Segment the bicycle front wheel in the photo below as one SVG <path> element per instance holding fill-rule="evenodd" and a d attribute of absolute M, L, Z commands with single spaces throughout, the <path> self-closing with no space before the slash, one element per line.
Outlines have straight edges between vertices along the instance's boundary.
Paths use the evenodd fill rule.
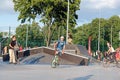
<path fill-rule="evenodd" d="M 117 67 L 120 68 L 120 62 L 119 60 L 116 64 Z"/>
<path fill-rule="evenodd" d="M 51 65 L 52 68 L 56 68 L 56 63 L 55 59 L 53 59 Z"/>
<path fill-rule="evenodd" d="M 109 68 L 110 64 L 108 60 L 104 58 L 102 63 L 103 65 L 103 67 L 107 68 L 108 66 Z"/>

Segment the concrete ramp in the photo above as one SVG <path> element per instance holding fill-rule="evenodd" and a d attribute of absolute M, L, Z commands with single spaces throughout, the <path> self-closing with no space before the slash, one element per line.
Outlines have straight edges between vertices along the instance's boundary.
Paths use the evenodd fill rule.
<path fill-rule="evenodd" d="M 66 52 L 67 52 L 78 55 L 83 56 L 89 57 L 88 51 L 87 50 L 85 46 L 79 45 L 71 45 L 67 44 L 66 47 Z"/>
<path fill-rule="evenodd" d="M 40 47 L 38 48 L 34 48 L 29 50 L 21 51 L 20 51 L 18 56 L 19 56 L 20 59 L 21 57 L 21 62 L 27 64 L 37 64 L 40 63 L 38 64 L 48 63 L 46 64 L 51 63 L 52 60 L 54 56 L 54 50 L 52 48 L 44 47 Z M 60 60 L 61 63 L 59 64 L 72 65 L 70 64 L 75 65 L 88 65 L 89 61 L 89 58 L 85 56 L 82 56 L 70 53 L 71 52 L 65 52 L 65 54 L 61 56 L 61 62 Z"/>
<path fill-rule="evenodd" d="M 54 57 L 54 56 L 48 54 L 42 53 L 37 53 L 39 54 L 30 55 L 32 56 L 24 57 L 24 58 L 20 60 L 20 64 L 51 64 L 51 62 Z M 60 64 L 72 65 L 75 64 L 71 62 L 63 59 L 61 59 L 60 62 Z"/>

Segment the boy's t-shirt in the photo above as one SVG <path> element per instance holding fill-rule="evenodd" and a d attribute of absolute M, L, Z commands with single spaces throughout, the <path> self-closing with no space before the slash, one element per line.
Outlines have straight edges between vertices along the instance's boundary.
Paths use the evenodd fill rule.
<path fill-rule="evenodd" d="M 58 40 L 57 48 L 58 50 L 62 50 L 65 45 L 65 41 L 62 41 Z"/>
<path fill-rule="evenodd" d="M 13 48 L 16 44 L 16 39 L 15 41 L 11 41 L 11 43 L 10 43 Z M 8 47 L 11 49 L 14 49 L 10 47 Z"/>

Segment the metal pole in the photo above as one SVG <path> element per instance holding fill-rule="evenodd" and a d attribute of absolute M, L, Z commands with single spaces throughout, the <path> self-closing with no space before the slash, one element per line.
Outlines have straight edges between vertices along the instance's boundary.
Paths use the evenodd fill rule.
<path fill-rule="evenodd" d="M 9 25 L 9 42 L 10 44 L 10 40 L 11 32 L 11 27 Z"/>
<path fill-rule="evenodd" d="M 101 27 L 100 22 L 100 13 L 101 11 L 99 9 L 99 25 L 98 34 L 99 32 L 98 37 L 98 51 L 100 51 L 100 25 Z"/>
<path fill-rule="evenodd" d="M 2 52 L 1 48 L 2 49 L 1 45 L 1 41 L 0 43 L 0 55 Z"/>
<path fill-rule="evenodd" d="M 103 28 L 103 53 L 104 51 L 104 37 L 105 31 L 103 26 Z"/>
<path fill-rule="evenodd" d="M 112 44 L 112 25 L 111 27 L 111 46 Z"/>
<path fill-rule="evenodd" d="M 26 26 L 27 30 L 26 28 L 26 49 L 28 46 L 27 47 L 28 40 L 28 26 Z"/>
<path fill-rule="evenodd" d="M 82 28 L 82 36 L 84 36 L 83 27 Z M 82 40 L 82 45 L 84 45 L 83 41 L 83 37 Z"/>
<path fill-rule="evenodd" d="M 119 32 L 119 48 L 120 46 L 120 30 Z"/>
<path fill-rule="evenodd" d="M 66 38 L 66 43 L 68 43 L 68 33 L 69 21 L 69 0 L 68 1 L 68 5 L 67 18 L 67 25 Z"/>

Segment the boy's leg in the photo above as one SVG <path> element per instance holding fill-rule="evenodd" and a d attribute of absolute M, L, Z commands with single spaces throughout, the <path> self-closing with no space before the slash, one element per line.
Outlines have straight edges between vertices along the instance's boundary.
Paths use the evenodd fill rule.
<path fill-rule="evenodd" d="M 9 63 L 12 63 L 13 61 L 12 55 L 12 51 L 13 50 L 9 49 L 9 56 L 10 60 L 9 58 Z"/>
<path fill-rule="evenodd" d="M 14 50 L 12 51 L 13 63 L 16 64 L 16 58 Z"/>
<path fill-rule="evenodd" d="M 17 52 L 19 51 L 14 50 L 14 53 L 16 62 L 18 62 L 18 53 Z"/>
<path fill-rule="evenodd" d="M 60 56 L 62 56 L 62 52 L 60 51 L 58 51 L 57 57 L 58 55 L 57 65 L 59 65 L 61 58 L 60 60 Z"/>

